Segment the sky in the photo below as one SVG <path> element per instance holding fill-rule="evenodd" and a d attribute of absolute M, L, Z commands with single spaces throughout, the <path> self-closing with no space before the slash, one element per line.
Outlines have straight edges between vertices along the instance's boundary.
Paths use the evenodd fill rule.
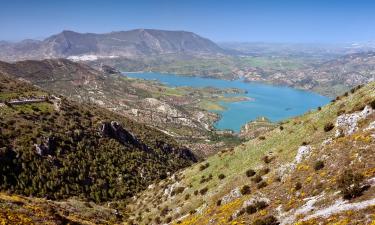
<path fill-rule="evenodd" d="M 375 0 L 131 0 L 0 0 L 0 40 L 17 41 L 28 38 L 37 39 L 42 39 L 65 30 L 72 30 L 78 32 L 84 32 L 101 33 L 142 28 L 191 31 L 215 41 L 220 42 L 234 41 L 241 42 L 263 42 L 336 43 L 359 42 L 375 40 Z"/>

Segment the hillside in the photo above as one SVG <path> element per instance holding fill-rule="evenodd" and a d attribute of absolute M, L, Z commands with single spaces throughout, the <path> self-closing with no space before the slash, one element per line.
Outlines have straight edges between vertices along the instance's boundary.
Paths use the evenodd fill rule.
<path fill-rule="evenodd" d="M 286 71 L 264 71 L 259 73 L 262 74 L 261 78 L 253 78 L 249 75 L 246 79 L 249 81 L 259 80 L 260 81 L 268 81 L 272 83 L 277 83 L 315 91 L 328 95 L 333 96 L 338 93 L 342 94 L 349 89 L 358 85 L 367 83 L 375 80 L 375 52 L 360 52 L 362 53 L 349 54 L 335 59 L 309 66 L 305 68 Z"/>
<path fill-rule="evenodd" d="M 39 61 L 29 60 L 12 63 L 0 62 L 0 72 L 28 81 L 51 92 L 62 95 L 77 102 L 96 104 L 134 120 L 156 128 L 176 139 L 181 143 L 189 145 L 192 150 L 202 156 L 216 152 L 227 143 L 220 141 L 209 142 L 205 140 L 215 138 L 213 123 L 220 117 L 209 110 L 223 110 L 220 101 L 242 101 L 237 97 L 227 97 L 226 94 L 243 92 L 241 90 L 233 89 L 200 88 L 178 87 L 169 87 L 157 82 L 134 79 L 126 77 L 113 68 L 103 65 L 96 70 L 84 64 L 64 59 L 52 59 Z"/>
<path fill-rule="evenodd" d="M 211 41 L 191 32 L 181 31 L 171 31 L 147 29 L 137 29 L 135 30 L 114 32 L 102 34 L 86 33 L 79 33 L 72 31 L 64 31 L 58 34 L 50 36 L 42 41 L 32 40 L 27 40 L 17 43 L 10 43 L 4 42 L 0 44 L 0 60 L 7 61 L 13 61 L 29 59 L 64 58 L 69 58 L 73 60 L 94 60 L 100 58 L 113 58 L 122 57 L 133 58 L 156 55 L 174 54 L 189 55 L 212 55 L 223 54 L 225 51 Z"/>
<path fill-rule="evenodd" d="M 221 152 L 200 163 L 175 174 L 168 179 L 154 185 L 138 195 L 126 209 L 135 224 L 161 224 L 165 223 L 178 224 L 261 224 L 269 225 L 278 224 L 374 224 L 375 186 L 375 161 L 373 156 L 375 148 L 375 83 L 373 82 L 363 87 L 358 87 L 338 98 L 331 103 L 306 114 L 280 123 L 276 128 L 231 150 Z"/>
<path fill-rule="evenodd" d="M 58 97 L 24 82 L 19 81 L 0 73 L 0 172 L 0 190 L 28 196 L 40 197 L 57 200 L 69 198 L 74 196 L 86 200 L 98 202 L 119 200 L 128 198 L 149 185 L 152 181 L 165 178 L 168 174 L 190 165 L 197 159 L 189 149 L 181 146 L 168 136 L 161 132 L 94 105 L 80 104 L 70 101 L 63 97 Z"/>

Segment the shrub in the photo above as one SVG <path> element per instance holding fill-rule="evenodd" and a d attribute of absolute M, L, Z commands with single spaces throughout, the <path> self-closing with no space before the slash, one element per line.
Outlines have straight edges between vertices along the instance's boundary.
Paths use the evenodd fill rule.
<path fill-rule="evenodd" d="M 302 188 L 302 184 L 299 182 L 298 181 L 295 185 L 295 190 L 300 190 Z"/>
<path fill-rule="evenodd" d="M 324 126 L 324 131 L 327 132 L 331 131 L 334 127 L 333 123 L 330 122 L 328 123 Z"/>
<path fill-rule="evenodd" d="M 267 216 L 262 218 L 261 218 L 254 221 L 253 224 L 254 225 L 278 225 L 279 223 L 275 217 L 273 216 Z"/>
<path fill-rule="evenodd" d="M 265 136 L 259 136 L 260 141 L 261 140 L 265 140 L 266 139 Z"/>
<path fill-rule="evenodd" d="M 199 191 L 197 190 L 195 190 L 194 193 L 194 195 L 198 195 Z"/>
<path fill-rule="evenodd" d="M 268 204 L 264 201 L 257 201 L 254 203 L 254 207 L 255 206 L 257 210 L 261 210 L 266 208 L 267 206 L 268 208 Z"/>
<path fill-rule="evenodd" d="M 253 169 L 249 169 L 246 171 L 246 175 L 247 177 L 251 177 L 255 175 L 256 173 Z"/>
<path fill-rule="evenodd" d="M 185 189 L 185 187 L 178 187 L 174 189 L 173 189 L 171 193 L 171 197 L 172 196 L 182 193 Z"/>
<path fill-rule="evenodd" d="M 263 181 L 257 184 L 257 188 L 260 189 L 266 187 L 268 185 L 267 182 Z"/>
<path fill-rule="evenodd" d="M 196 213 L 196 210 L 194 209 L 190 211 L 189 214 L 192 215 Z"/>
<path fill-rule="evenodd" d="M 207 164 L 200 165 L 199 170 L 202 171 L 209 167 L 209 163 L 205 163 Z"/>
<path fill-rule="evenodd" d="M 244 185 L 241 189 L 240 191 L 242 195 L 246 195 L 251 193 L 250 186 L 246 185 Z"/>
<path fill-rule="evenodd" d="M 246 207 L 245 210 L 248 214 L 253 214 L 257 212 L 257 210 L 255 206 L 254 205 L 250 205 Z"/>
<path fill-rule="evenodd" d="M 284 128 L 285 127 L 281 126 L 278 128 L 282 131 Z"/>
<path fill-rule="evenodd" d="M 322 108 L 320 106 L 316 109 L 318 109 L 319 112 Z"/>
<path fill-rule="evenodd" d="M 320 160 L 319 160 L 315 162 L 314 167 L 314 168 L 316 171 L 324 168 L 324 162 Z"/>
<path fill-rule="evenodd" d="M 190 198 L 190 194 L 186 194 L 184 198 L 186 200 L 188 200 Z"/>
<path fill-rule="evenodd" d="M 205 195 L 207 193 L 208 189 L 208 187 L 206 187 L 202 189 L 198 192 L 202 195 Z"/>
<path fill-rule="evenodd" d="M 156 217 L 154 220 L 156 224 L 161 224 L 161 220 L 160 217 Z"/>
<path fill-rule="evenodd" d="M 167 217 L 165 221 L 166 223 L 170 223 L 172 221 L 172 217 Z"/>
<path fill-rule="evenodd" d="M 261 176 L 259 175 L 257 175 L 251 179 L 253 182 L 258 183 L 263 180 Z"/>
<path fill-rule="evenodd" d="M 272 160 L 269 156 L 265 156 L 261 158 L 263 159 L 262 160 L 267 164 L 271 162 Z"/>
<path fill-rule="evenodd" d="M 375 100 L 371 101 L 369 104 L 373 110 L 374 108 L 375 110 Z"/>
<path fill-rule="evenodd" d="M 223 200 L 219 199 L 216 204 L 218 206 L 220 206 L 222 202 L 222 201 Z"/>
<path fill-rule="evenodd" d="M 364 176 L 360 173 L 354 173 L 352 170 L 348 169 L 350 170 L 346 170 L 342 173 L 337 181 L 338 187 L 339 188 L 344 199 L 351 199 L 360 196 L 365 189 L 362 185 L 363 179 L 364 181 Z"/>
<path fill-rule="evenodd" d="M 267 166 L 266 168 L 262 168 L 259 172 L 258 174 L 261 176 L 262 176 L 269 173 L 270 171 L 270 170 Z"/>
<path fill-rule="evenodd" d="M 169 209 L 170 208 L 166 207 L 162 209 L 160 213 L 160 216 L 163 217 L 167 215 L 169 211 Z"/>
<path fill-rule="evenodd" d="M 217 177 L 221 180 L 225 178 L 225 175 L 223 174 L 221 174 Z"/>

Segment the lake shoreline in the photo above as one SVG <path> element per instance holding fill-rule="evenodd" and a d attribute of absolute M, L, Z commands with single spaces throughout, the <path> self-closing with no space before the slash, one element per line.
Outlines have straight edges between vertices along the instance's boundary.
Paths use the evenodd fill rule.
<path fill-rule="evenodd" d="M 264 116 L 268 118 L 273 122 L 277 122 L 291 117 L 300 115 L 310 110 L 326 104 L 331 100 L 328 97 L 309 91 L 281 85 L 276 85 L 266 84 L 259 82 L 246 82 L 243 80 L 225 80 L 214 78 L 206 78 L 195 76 L 184 76 L 176 74 L 170 74 L 146 72 L 147 73 L 128 73 L 130 78 L 135 78 L 149 80 L 155 80 L 168 86 L 177 87 L 184 86 L 198 88 L 208 87 L 221 88 L 235 88 L 244 90 L 244 94 L 231 94 L 230 97 L 245 97 L 239 101 L 219 102 L 226 110 L 220 111 L 220 120 L 215 123 L 214 127 L 219 130 L 225 130 L 230 129 L 235 132 L 239 132 L 242 126 L 250 121 L 254 120 L 259 117 Z M 125 76 L 128 75 L 124 72 Z"/>

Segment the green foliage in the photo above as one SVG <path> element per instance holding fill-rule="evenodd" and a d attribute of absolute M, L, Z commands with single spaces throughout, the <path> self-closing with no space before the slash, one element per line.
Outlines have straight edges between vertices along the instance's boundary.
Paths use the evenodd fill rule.
<path fill-rule="evenodd" d="M 254 177 L 250 179 L 255 183 L 258 183 L 262 181 L 263 180 L 261 175 L 257 175 Z"/>
<path fill-rule="evenodd" d="M 270 171 L 271 170 L 267 167 L 263 168 L 257 173 L 261 176 L 268 174 Z"/>
<path fill-rule="evenodd" d="M 327 132 L 331 131 L 334 127 L 333 123 L 332 122 L 328 122 L 330 123 L 325 124 L 324 129 L 325 132 Z"/>
<path fill-rule="evenodd" d="M 204 187 L 204 188 L 199 191 L 199 192 L 201 195 L 205 195 L 207 193 L 208 189 L 208 187 Z"/>
<path fill-rule="evenodd" d="M 375 100 L 371 101 L 369 104 L 373 110 L 374 108 L 375 110 Z"/>
<path fill-rule="evenodd" d="M 246 175 L 247 177 L 251 177 L 255 175 L 256 173 L 253 169 L 249 169 L 246 171 Z"/>
<path fill-rule="evenodd" d="M 324 168 L 324 162 L 320 160 L 319 160 L 315 162 L 314 167 L 314 168 L 316 171 Z"/>
<path fill-rule="evenodd" d="M 208 168 L 209 167 L 209 163 L 205 163 L 205 164 L 200 165 L 199 170 L 202 171 Z"/>
<path fill-rule="evenodd" d="M 172 190 L 171 195 L 172 196 L 182 193 L 185 189 L 185 187 L 176 187 L 176 188 Z"/>
<path fill-rule="evenodd" d="M 167 175 L 192 164 L 194 160 L 190 151 L 178 145 L 174 140 L 158 131 L 126 119 L 109 111 L 92 106 L 80 105 L 62 99 L 59 111 L 54 111 L 52 103 L 42 103 L 18 106 L 13 107 L 9 113 L 0 115 L 0 190 L 29 196 L 44 197 L 51 199 L 64 199 L 74 196 L 97 202 L 127 198 L 144 189 L 153 181 L 165 178 Z M 102 134 L 99 129 L 102 122 L 118 121 L 122 127 L 133 134 L 141 144 L 127 143 L 122 143 L 114 137 L 109 137 Z M 38 152 L 38 148 L 44 151 Z"/>
<path fill-rule="evenodd" d="M 258 189 L 261 189 L 267 186 L 268 185 L 267 182 L 263 181 L 257 184 L 257 186 Z"/>
<path fill-rule="evenodd" d="M 219 174 L 218 178 L 221 180 L 225 178 L 225 175 L 223 174 Z"/>
<path fill-rule="evenodd" d="M 365 189 L 363 188 L 365 188 L 362 184 L 364 178 L 363 174 L 354 172 L 350 169 L 348 169 L 343 172 L 340 176 L 337 181 L 338 188 L 339 188 L 344 199 L 350 199 L 355 198 L 360 196 Z"/>
<path fill-rule="evenodd" d="M 246 195 L 251 193 L 251 191 L 250 186 L 246 185 L 242 186 L 242 187 L 240 191 L 242 195 Z"/>
<path fill-rule="evenodd" d="M 256 225 L 276 225 L 281 224 L 277 221 L 276 217 L 272 216 L 267 216 L 259 219 L 257 219 L 251 224 Z"/>
<path fill-rule="evenodd" d="M 295 190 L 299 191 L 297 190 L 300 190 L 302 187 L 302 183 L 301 182 L 297 182 L 295 185 L 294 189 L 295 187 Z"/>

